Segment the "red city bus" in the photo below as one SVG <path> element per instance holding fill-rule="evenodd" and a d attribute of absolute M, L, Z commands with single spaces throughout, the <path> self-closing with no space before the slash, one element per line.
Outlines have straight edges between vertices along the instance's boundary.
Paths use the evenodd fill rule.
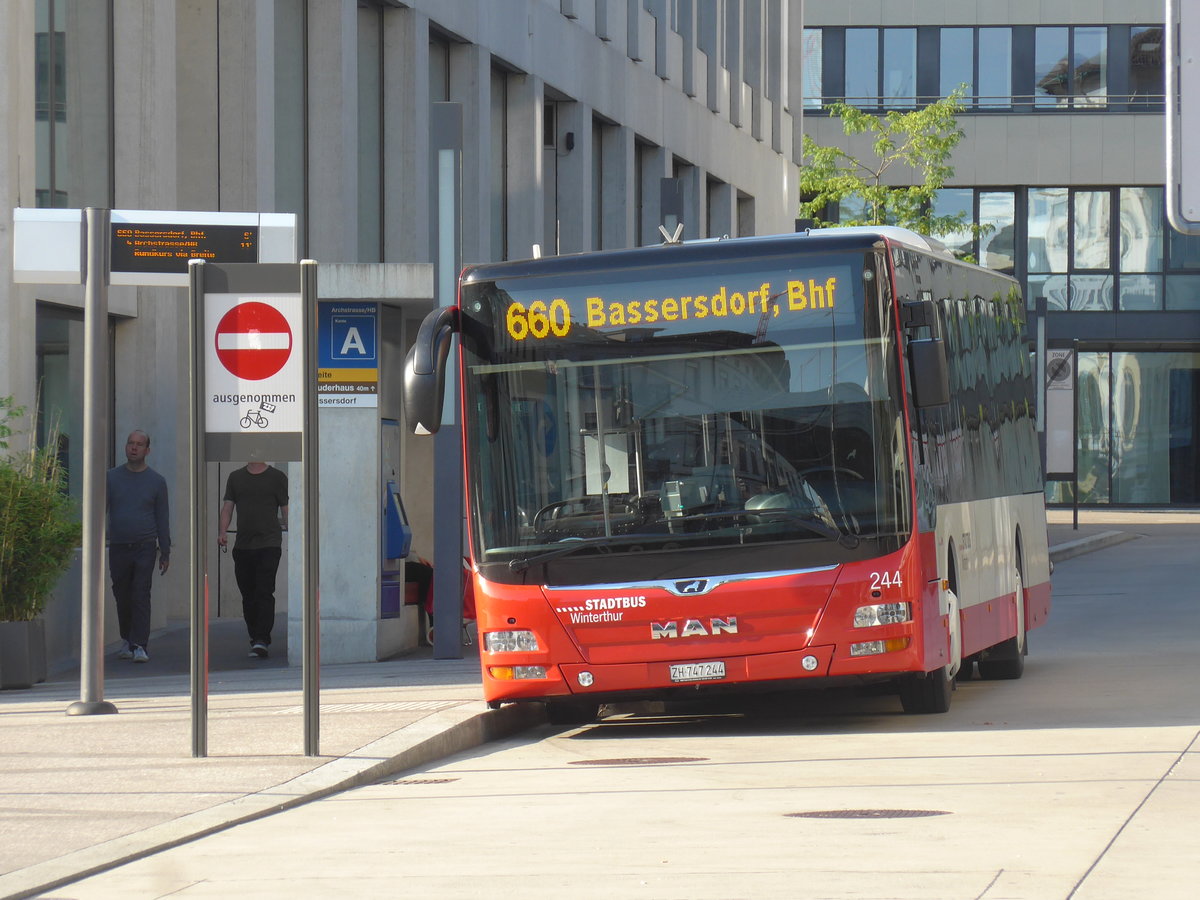
<path fill-rule="evenodd" d="M 1021 294 L 1013 279 L 957 260 L 938 245 L 904 229 L 847 229 L 703 242 L 472 266 L 461 275 L 458 306 L 436 310 L 425 320 L 406 366 L 405 399 L 410 427 L 431 433 L 440 426 L 441 389 L 451 332 L 459 333 L 469 537 L 485 696 L 490 704 L 542 700 L 555 722 L 588 722 L 606 701 L 694 696 L 702 692 L 892 681 L 907 712 L 943 712 L 962 677 L 1019 678 L 1030 630 L 1046 621 L 1050 603 L 1050 578 L 1042 478 Z"/>

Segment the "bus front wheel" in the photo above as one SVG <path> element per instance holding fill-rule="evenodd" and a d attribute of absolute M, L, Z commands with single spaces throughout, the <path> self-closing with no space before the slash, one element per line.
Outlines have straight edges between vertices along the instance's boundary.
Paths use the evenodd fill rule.
<path fill-rule="evenodd" d="M 930 672 L 905 676 L 900 679 L 898 684 L 901 703 L 904 711 L 911 714 L 946 713 L 950 706 L 954 682 L 947 665 Z"/>

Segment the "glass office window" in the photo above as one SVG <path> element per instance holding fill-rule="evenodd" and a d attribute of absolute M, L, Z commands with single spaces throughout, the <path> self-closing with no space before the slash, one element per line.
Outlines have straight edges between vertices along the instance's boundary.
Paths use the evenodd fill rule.
<path fill-rule="evenodd" d="M 969 225 L 973 222 L 973 202 L 974 192 L 970 189 L 943 189 L 936 192 L 932 206 L 934 217 L 963 216 L 964 226 L 934 235 L 937 239 L 941 240 L 954 255 L 960 259 L 974 253 L 974 239 Z"/>
<path fill-rule="evenodd" d="M 1120 283 L 1119 309 L 1133 311 L 1159 310 L 1163 309 L 1163 279 L 1161 275 L 1130 274 L 1121 276 Z"/>
<path fill-rule="evenodd" d="M 878 66 L 879 62 L 878 29 L 872 28 L 850 28 L 845 30 L 845 97 L 847 103 L 857 106 L 873 107 L 878 105 Z"/>
<path fill-rule="evenodd" d="M 1068 309 L 1072 311 L 1110 311 L 1113 307 L 1113 276 L 1109 274 L 1071 274 L 1069 278 L 1069 302 Z"/>
<path fill-rule="evenodd" d="M 957 28 L 942 28 L 940 32 L 940 70 L 939 93 L 944 98 L 961 85 L 966 84 L 968 96 L 972 97 L 975 93 L 974 66 L 974 29 L 959 27 Z"/>
<path fill-rule="evenodd" d="M 1074 236 L 1073 269 L 1107 269 L 1111 267 L 1110 239 L 1110 201 L 1111 195 L 1109 191 L 1078 191 L 1074 191 Z"/>
<path fill-rule="evenodd" d="M 980 108 L 1006 108 L 1012 106 L 1012 33 L 1010 28 L 1004 27 L 979 28 L 978 35 L 978 91 Z"/>
<path fill-rule="evenodd" d="M 1172 228 L 1167 229 L 1168 241 L 1169 269 L 1200 268 L 1200 236 L 1192 236 L 1181 234 Z"/>
<path fill-rule="evenodd" d="M 802 48 L 802 78 L 803 104 L 805 109 L 820 109 L 823 105 L 823 33 L 821 29 L 804 29 Z"/>
<path fill-rule="evenodd" d="M 1027 194 L 1028 216 L 1027 224 L 1028 246 L 1028 273 L 1065 273 L 1068 269 L 1068 188 L 1030 188 Z"/>
<path fill-rule="evenodd" d="M 890 107 L 915 107 L 916 83 L 916 29 L 910 28 L 884 28 L 882 101 L 883 105 Z"/>
<path fill-rule="evenodd" d="M 1149 27 L 1135 27 L 1131 29 L 1129 56 L 1129 80 L 1130 100 L 1139 106 L 1162 104 L 1165 92 L 1164 83 L 1163 56 L 1163 29 L 1160 25 Z"/>
<path fill-rule="evenodd" d="M 1164 216 L 1162 187 L 1126 187 L 1120 189 L 1120 271 L 1125 272 L 1157 272 L 1163 269 L 1163 228 Z"/>
<path fill-rule="evenodd" d="M 1085 107 L 1103 107 L 1107 105 L 1107 28 L 1102 26 L 1088 26 L 1073 28 L 1073 51 L 1072 58 L 1073 80 L 1072 91 L 1075 97 L 1075 105 Z"/>
<path fill-rule="evenodd" d="M 1035 106 L 1049 108 L 1068 105 L 1070 94 L 1070 71 L 1068 61 L 1068 50 L 1069 30 L 1064 27 L 1037 27 L 1035 31 L 1034 64 Z"/>
<path fill-rule="evenodd" d="M 1016 249 L 1015 236 L 1015 195 L 1011 192 L 981 192 L 979 196 L 979 223 L 988 228 L 987 232 L 980 240 L 979 263 L 1003 273 L 1013 274 Z"/>
<path fill-rule="evenodd" d="M 1076 392 L 1077 414 L 1077 442 L 1076 463 L 1081 503 L 1108 503 L 1110 498 L 1109 434 L 1110 428 L 1110 382 L 1109 378 L 1110 354 L 1101 352 L 1080 352 L 1077 358 L 1077 379 Z"/>
<path fill-rule="evenodd" d="M 1165 307 L 1169 310 L 1200 310 L 1200 275 L 1190 275 L 1168 274 L 1166 280 Z"/>

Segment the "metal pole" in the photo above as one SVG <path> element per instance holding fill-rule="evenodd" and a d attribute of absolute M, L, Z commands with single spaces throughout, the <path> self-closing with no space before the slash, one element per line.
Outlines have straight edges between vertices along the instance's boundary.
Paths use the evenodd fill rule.
<path fill-rule="evenodd" d="M 304 409 L 302 429 L 303 488 L 304 506 L 302 541 L 304 560 L 302 583 L 302 666 L 304 729 L 304 752 L 306 756 L 319 756 L 319 675 L 320 639 L 319 620 L 320 611 L 319 592 L 320 579 L 319 560 L 319 428 L 317 394 L 315 387 L 318 353 L 317 316 L 318 310 L 317 261 L 304 259 L 301 263 L 301 300 L 304 313 L 303 375 Z"/>
<path fill-rule="evenodd" d="M 104 582 L 104 545 L 105 539 L 107 434 L 108 430 L 108 306 L 110 209 L 88 207 L 84 212 L 86 267 L 84 282 L 84 347 L 82 547 L 82 594 L 80 680 L 80 700 L 68 706 L 67 715 L 116 714 L 116 705 L 103 700 L 104 665 L 103 638 L 105 587 Z"/>
<path fill-rule="evenodd" d="M 189 363 L 189 443 L 191 450 L 189 485 L 192 531 L 189 557 L 192 575 L 190 605 L 190 670 L 192 757 L 207 757 L 208 654 L 209 620 L 206 559 L 207 535 L 205 507 L 206 483 L 206 455 L 204 451 L 204 361 L 205 342 L 204 315 L 204 260 L 190 260 L 189 265 L 190 358 Z"/>
<path fill-rule="evenodd" d="M 1078 530 L 1079 514 L 1079 474 L 1078 470 L 1079 454 L 1079 442 L 1078 421 L 1079 417 L 1078 374 L 1079 359 L 1078 354 L 1079 339 L 1074 339 L 1072 343 L 1072 367 L 1073 389 L 1072 393 L 1073 407 L 1073 425 L 1072 429 L 1074 445 L 1073 452 L 1073 476 L 1074 480 L 1073 499 L 1073 530 Z"/>

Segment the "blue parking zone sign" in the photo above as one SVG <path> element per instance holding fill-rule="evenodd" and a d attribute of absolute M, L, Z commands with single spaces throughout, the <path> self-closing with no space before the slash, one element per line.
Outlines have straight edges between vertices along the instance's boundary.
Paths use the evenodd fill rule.
<path fill-rule="evenodd" d="M 322 301 L 318 311 L 318 403 L 322 406 L 377 406 L 378 384 L 378 305 L 368 302 Z"/>

